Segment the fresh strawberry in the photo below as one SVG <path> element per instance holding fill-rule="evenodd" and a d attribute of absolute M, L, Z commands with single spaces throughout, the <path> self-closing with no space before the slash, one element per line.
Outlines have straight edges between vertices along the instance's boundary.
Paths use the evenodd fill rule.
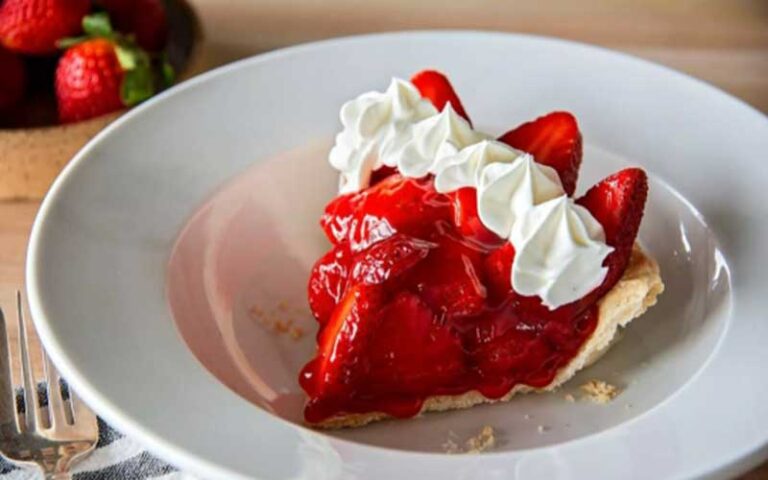
<path fill-rule="evenodd" d="M 367 358 L 370 368 L 366 377 L 366 382 L 370 391 L 386 394 L 416 394 L 444 386 L 460 375 L 465 370 L 464 355 L 459 337 L 447 327 L 440 325 L 432 310 L 414 293 L 405 291 L 398 294 L 381 312 L 381 318 L 368 346 Z"/>
<path fill-rule="evenodd" d="M 21 53 L 35 55 L 52 54 L 57 51 L 56 43 L 60 38 L 76 35 L 81 32 L 81 22 L 84 16 L 89 12 L 91 5 L 89 0 L 4 0 L 0 5 L 0 43 L 10 50 Z"/>
<path fill-rule="evenodd" d="M 511 282 L 511 269 L 515 254 L 514 246 L 509 242 L 508 241 L 485 258 L 484 265 L 486 282 L 489 292 L 489 297 L 496 303 L 507 298 L 512 291 Z"/>
<path fill-rule="evenodd" d="M 483 282 L 482 259 L 484 254 L 460 240 L 443 235 L 434 239 L 438 246 L 432 249 L 426 259 L 419 263 L 403 280 L 404 284 L 416 291 L 433 310 L 441 316 L 449 318 L 475 315 L 483 309 L 487 293 Z"/>
<path fill-rule="evenodd" d="M 321 325 L 327 322 L 346 289 L 351 259 L 351 255 L 345 243 L 336 246 L 317 261 L 311 272 L 308 287 L 308 298 L 311 311 Z"/>
<path fill-rule="evenodd" d="M 380 284 L 398 277 L 413 267 L 427 256 L 432 248 L 437 245 L 402 234 L 398 233 L 373 245 L 369 248 L 355 255 L 351 275 L 351 281 L 373 285 Z"/>
<path fill-rule="evenodd" d="M 19 102 L 24 94 L 25 86 L 25 68 L 21 59 L 13 53 L 1 47 L 0 48 L 0 81 L 0 111 L 6 110 Z"/>
<path fill-rule="evenodd" d="M 94 39 L 86 41 L 67 50 L 57 66 L 55 84 L 60 120 L 64 122 L 72 122 L 86 119 L 115 111 L 125 107 L 121 93 L 125 72 L 118 59 L 115 42 L 105 39 Z"/>
<path fill-rule="evenodd" d="M 448 194 L 452 201 L 453 215 L 454 224 L 462 235 L 483 244 L 496 245 L 501 243 L 502 239 L 484 225 L 479 217 L 477 209 L 477 189 L 470 187 L 465 187 Z"/>
<path fill-rule="evenodd" d="M 578 199 L 577 203 L 587 208 L 603 227 L 607 244 L 615 249 L 605 260 L 604 265 L 608 267 L 608 273 L 602 285 L 592 295 L 599 297 L 612 288 L 621 277 L 628 263 L 643 215 L 648 191 L 648 182 L 646 173 L 640 168 L 626 168 L 604 179 L 591 188 L 585 195 Z"/>
<path fill-rule="evenodd" d="M 575 190 L 582 157 L 582 140 L 576 119 L 568 112 L 554 112 L 527 123 L 523 124 L 501 136 L 499 140 L 515 148 L 532 154 L 537 162 L 552 167 L 558 172 L 564 189 L 568 195 L 573 195 Z"/>
<path fill-rule="evenodd" d="M 318 351 L 314 382 L 314 389 L 318 396 L 331 395 L 344 390 L 354 378 L 355 366 L 359 364 L 361 355 L 365 352 L 368 341 L 375 330 L 379 319 L 378 311 L 383 303 L 383 291 L 380 285 L 355 284 L 350 286 L 337 306 L 328 322 L 323 328 L 318 338 Z"/>
<path fill-rule="evenodd" d="M 144 51 L 113 33 L 108 17 L 103 13 L 86 17 L 83 21 L 86 31 L 92 38 L 67 40 L 66 44 L 71 44 L 59 61 L 55 75 L 55 87 L 60 119 L 64 123 L 87 119 L 134 105 L 152 96 L 155 91 L 154 79 L 148 54 Z"/>
<path fill-rule="evenodd" d="M 154 52 L 162 50 L 166 44 L 168 33 L 168 22 L 165 8 L 161 0 L 98 0 L 97 4 L 103 7 L 110 15 L 116 29 L 127 34 L 133 34 L 139 46 L 148 51 Z"/>
<path fill-rule="evenodd" d="M 454 110 L 471 124 L 472 123 L 453 87 L 446 76 L 439 72 L 434 70 L 424 70 L 412 76 L 411 81 L 416 87 L 424 98 L 428 98 L 438 111 L 442 111 L 447 103 L 451 103 Z"/>

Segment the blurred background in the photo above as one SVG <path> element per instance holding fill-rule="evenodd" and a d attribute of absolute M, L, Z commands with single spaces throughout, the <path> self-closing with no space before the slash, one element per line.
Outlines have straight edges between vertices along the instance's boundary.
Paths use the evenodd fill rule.
<path fill-rule="evenodd" d="M 191 0 L 201 17 L 206 36 L 205 55 L 209 64 L 218 64 L 288 45 L 337 36 L 402 29 L 463 28 L 506 31 L 555 36 L 616 49 L 673 67 L 714 84 L 744 100 L 764 112 L 768 112 L 768 0 L 469 0 L 465 1 L 427 0 Z"/>

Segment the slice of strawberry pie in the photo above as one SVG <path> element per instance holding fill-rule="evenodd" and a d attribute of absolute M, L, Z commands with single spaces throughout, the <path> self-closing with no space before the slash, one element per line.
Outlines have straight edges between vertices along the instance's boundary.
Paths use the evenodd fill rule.
<path fill-rule="evenodd" d="M 303 369 L 298 380 L 308 396 L 304 417 L 309 425 L 326 428 L 360 426 L 386 417 L 409 418 L 424 412 L 462 408 L 509 399 L 514 393 L 556 388 L 606 351 L 620 328 L 652 306 L 663 289 L 658 265 L 635 244 L 649 188 L 645 171 L 630 167 L 603 179 L 578 198 L 573 199 L 582 157 L 581 136 L 574 116 L 559 111 L 520 126 L 496 139 L 473 129 L 463 105 L 445 76 L 432 70 L 415 74 L 410 83 L 395 78 L 385 92 L 368 92 L 346 103 L 341 110 L 342 129 L 328 160 L 340 173 L 340 194 L 327 205 L 320 223 L 333 247 L 313 267 L 309 283 L 309 304 L 319 324 L 316 355 Z"/>

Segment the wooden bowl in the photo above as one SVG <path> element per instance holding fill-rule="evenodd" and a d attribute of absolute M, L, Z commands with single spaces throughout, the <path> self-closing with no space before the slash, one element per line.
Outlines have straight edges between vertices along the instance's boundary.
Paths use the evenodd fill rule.
<path fill-rule="evenodd" d="M 101 130 L 124 113 L 127 109 L 72 124 L 26 127 L 0 128 L 0 200 L 42 198 L 57 175 L 79 149 Z M 169 34 L 167 51 L 169 59 L 179 73 L 178 80 L 181 81 L 205 70 L 202 52 L 203 34 L 198 17 L 186 0 L 167 0 Z M 41 117 L 48 121 L 53 117 L 54 98 L 35 99 L 36 104 L 31 107 L 45 112 Z"/>

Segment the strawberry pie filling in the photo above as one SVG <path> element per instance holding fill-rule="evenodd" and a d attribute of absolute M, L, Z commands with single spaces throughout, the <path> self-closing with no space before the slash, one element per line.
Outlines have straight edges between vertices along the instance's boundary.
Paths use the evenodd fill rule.
<path fill-rule="evenodd" d="M 572 115 L 559 111 L 510 131 L 498 140 L 533 156 L 537 163 L 552 169 L 569 207 L 589 216 L 600 232 L 589 232 L 566 223 L 556 223 L 553 231 L 580 229 L 607 245 L 592 271 L 600 273 L 596 286 L 580 297 L 561 305 L 550 305 L 539 296 L 518 294 L 512 284 L 515 246 L 497 233 L 508 228 L 487 228 L 478 209 L 478 192 L 485 192 L 472 185 L 438 192 L 435 179 L 441 175 L 434 165 L 424 164 L 425 174 L 418 177 L 403 175 L 398 165 L 365 165 L 375 141 L 392 137 L 402 125 L 393 122 L 388 130 L 373 131 L 368 123 L 356 142 L 368 149 L 342 181 L 342 194 L 328 203 L 320 223 L 333 247 L 312 267 L 308 290 L 310 307 L 319 324 L 317 355 L 301 370 L 299 381 L 309 398 L 305 410 L 305 420 L 314 424 L 341 414 L 378 412 L 401 418 L 417 415 L 428 397 L 477 391 L 489 399 L 501 398 L 517 385 L 545 388 L 576 355 L 597 326 L 599 299 L 618 281 L 626 267 L 643 210 L 647 186 L 643 170 L 628 168 L 600 182 L 577 201 L 572 200 L 581 159 L 581 137 Z M 440 73 L 426 71 L 411 79 L 421 95 L 430 101 L 435 110 L 469 118 L 449 83 Z M 417 156 L 453 155 L 466 146 L 448 142 L 452 135 L 470 138 L 450 122 L 434 118 L 428 138 L 444 135 L 443 143 L 431 145 L 406 136 L 400 156 L 406 161 Z M 394 103 L 387 108 L 409 121 L 430 122 L 429 108 L 416 104 L 420 99 L 407 97 L 412 109 Z M 336 165 L 349 165 L 356 152 L 335 147 Z M 363 101 L 364 108 L 381 110 L 382 96 Z M 591 239 L 580 241 L 576 235 L 575 252 L 588 251 Z M 354 108 L 344 106 L 341 122 L 350 125 Z M 481 164 L 462 170 L 471 174 L 480 178 Z M 533 184 L 530 208 L 537 208 Z M 574 263 L 573 269 L 583 273 L 585 269 Z"/>

